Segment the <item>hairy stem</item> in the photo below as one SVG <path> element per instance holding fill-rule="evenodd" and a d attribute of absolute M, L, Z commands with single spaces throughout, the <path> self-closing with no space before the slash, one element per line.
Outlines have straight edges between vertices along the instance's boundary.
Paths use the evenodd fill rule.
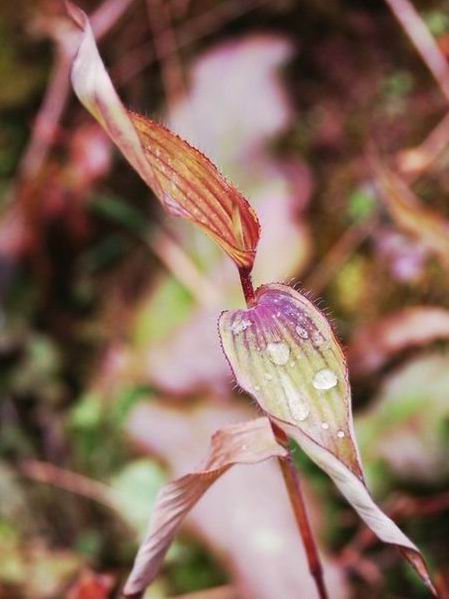
<path fill-rule="evenodd" d="M 255 295 L 252 281 L 251 276 L 251 270 L 247 268 L 239 267 L 239 272 L 241 284 L 244 296 L 248 307 L 252 307 L 255 303 Z"/>
<path fill-rule="evenodd" d="M 321 563 L 316 544 L 308 517 L 307 510 L 298 475 L 289 452 L 287 457 L 278 459 L 281 470 L 288 493 L 296 521 L 306 552 L 310 572 L 315 581 L 320 599 L 328 599 L 328 593 L 324 581 Z M 286 447 L 288 440 L 285 434 L 276 426 L 272 424 L 274 433 L 279 443 Z"/>

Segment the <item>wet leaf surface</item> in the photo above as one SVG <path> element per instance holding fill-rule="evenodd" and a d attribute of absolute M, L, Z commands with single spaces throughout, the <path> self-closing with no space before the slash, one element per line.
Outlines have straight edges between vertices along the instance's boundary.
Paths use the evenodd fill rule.
<path fill-rule="evenodd" d="M 309 457 L 328 474 L 351 505 L 382 541 L 396 545 L 415 568 L 427 586 L 436 594 L 425 563 L 417 547 L 374 503 L 365 485 L 353 428 L 349 382 L 344 357 L 325 316 L 302 295 L 287 286 L 269 285 L 257 289 L 254 306 L 246 310 L 238 310 L 223 313 L 218 324 L 224 350 L 240 386 L 254 396 L 265 412 L 289 435 L 294 438 Z"/>

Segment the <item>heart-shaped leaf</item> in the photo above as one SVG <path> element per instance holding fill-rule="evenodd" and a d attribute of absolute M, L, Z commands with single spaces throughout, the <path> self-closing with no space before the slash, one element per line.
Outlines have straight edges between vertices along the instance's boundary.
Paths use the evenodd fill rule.
<path fill-rule="evenodd" d="M 288 451 L 277 443 L 268 418 L 259 418 L 244 423 L 227 426 L 213 435 L 210 452 L 203 467 L 168 484 L 162 488 L 156 501 L 150 529 L 137 554 L 134 566 L 125 586 L 124 593 L 129 596 L 139 596 L 156 575 L 167 550 L 183 519 L 212 484 L 234 464 L 254 464 L 272 457 L 284 457 Z"/>
<path fill-rule="evenodd" d="M 67 2 L 67 9 L 77 27 L 75 31 L 75 57 L 72 69 L 72 85 L 79 99 L 104 128 L 126 158 L 153 191 L 163 206 L 171 215 L 184 218 L 198 225 L 223 248 L 239 267 L 251 268 L 254 262 L 255 250 L 259 239 L 260 227 L 256 214 L 241 193 L 226 181 L 209 159 L 176 135 L 161 125 L 148 118 L 129 111 L 124 107 L 115 90 L 99 54 L 87 15 L 75 5 Z"/>
<path fill-rule="evenodd" d="M 425 563 L 418 549 L 386 515 L 374 503 L 365 485 L 352 423 L 350 389 L 344 356 L 325 316 L 304 296 L 286 285 L 267 285 L 257 289 L 254 306 L 246 310 L 225 311 L 220 317 L 219 326 L 223 347 L 238 382 L 243 389 L 254 396 L 268 416 L 290 436 L 295 439 L 312 460 L 328 474 L 349 502 L 382 541 L 396 545 L 413 565 L 429 588 L 434 591 Z"/>

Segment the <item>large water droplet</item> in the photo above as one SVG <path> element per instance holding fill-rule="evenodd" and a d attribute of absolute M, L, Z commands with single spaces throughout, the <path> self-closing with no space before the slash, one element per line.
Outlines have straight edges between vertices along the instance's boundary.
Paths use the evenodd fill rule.
<path fill-rule="evenodd" d="M 325 422 L 323 422 L 322 421 L 321 426 L 324 430 L 328 430 L 329 428 L 329 423 Z"/>
<path fill-rule="evenodd" d="M 242 319 L 238 320 L 234 320 L 231 325 L 231 331 L 236 335 L 237 335 L 244 331 L 252 325 L 252 321 L 245 319 Z"/>
<path fill-rule="evenodd" d="M 308 330 L 303 327 L 299 325 L 298 325 L 295 330 L 300 338 L 304 339 L 308 339 L 309 337 Z"/>
<path fill-rule="evenodd" d="M 289 346 L 282 342 L 272 342 L 267 345 L 267 350 L 269 354 L 270 358 L 274 364 L 279 365 L 284 365 L 288 362 L 290 354 L 290 350 Z"/>
<path fill-rule="evenodd" d="M 316 389 L 325 390 L 331 389 L 337 385 L 338 379 L 336 375 L 332 370 L 326 369 L 322 369 L 315 374 L 312 381 L 313 385 Z"/>
<path fill-rule="evenodd" d="M 296 420 L 302 421 L 306 419 L 310 413 L 310 409 L 304 398 L 296 388 L 290 377 L 283 372 L 280 372 L 280 382 L 287 398 L 288 407 L 292 417 Z"/>
<path fill-rule="evenodd" d="M 337 433 L 337 437 L 340 438 L 344 438 L 345 436 L 345 432 L 343 430 L 339 430 Z"/>

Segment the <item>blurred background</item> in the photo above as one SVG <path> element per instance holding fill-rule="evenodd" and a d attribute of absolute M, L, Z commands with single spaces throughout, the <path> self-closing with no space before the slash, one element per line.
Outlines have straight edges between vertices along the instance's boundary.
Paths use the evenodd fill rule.
<path fill-rule="evenodd" d="M 162 121 L 207 153 L 249 199 L 261 218 L 263 232 L 255 270 L 255 283 L 278 281 L 298 283 L 326 308 L 346 349 L 350 368 L 356 428 L 370 486 L 376 499 L 424 551 L 445 598 L 449 597 L 449 65 L 449 11 L 447 1 L 383 1 L 319 0 L 79 0 L 91 18 L 103 58 L 126 105 Z M 210 435 L 223 424 L 248 419 L 258 413 L 251 399 L 236 391 L 217 339 L 216 319 L 222 309 L 244 305 L 234 267 L 203 234 L 164 215 L 157 201 L 74 97 L 69 83 L 70 47 L 63 5 L 55 0 L 18 0 L 0 5 L 0 297 L 0 599 L 102 599 L 119 596 L 161 484 L 195 466 L 207 450 Z M 211 489 L 187 520 L 147 598 L 184 597 L 203 599 L 313 599 L 315 592 L 277 469 L 270 463 L 233 469 Z M 378 544 L 327 480 L 298 450 L 295 455 L 305 487 L 333 599 L 426 598 L 427 592 L 393 549 Z"/>

